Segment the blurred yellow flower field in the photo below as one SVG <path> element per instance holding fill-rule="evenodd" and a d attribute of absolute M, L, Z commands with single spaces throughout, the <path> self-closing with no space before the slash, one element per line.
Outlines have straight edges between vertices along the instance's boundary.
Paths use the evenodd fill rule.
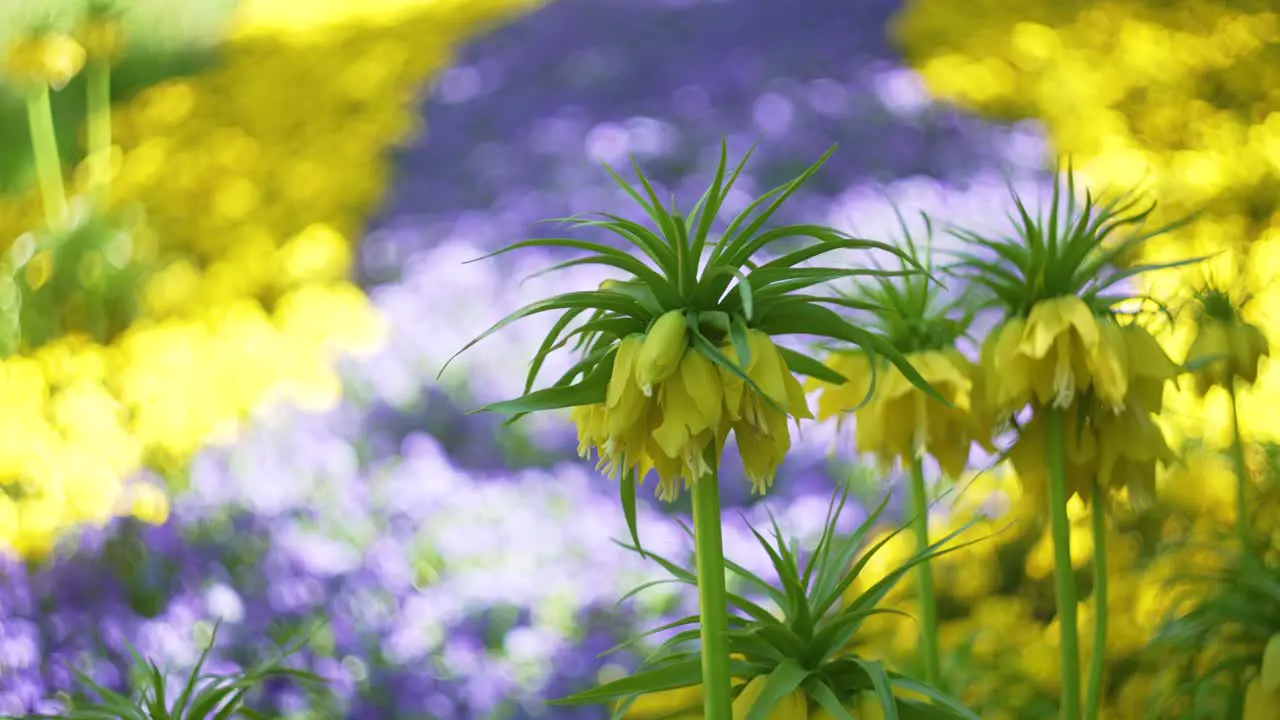
<path fill-rule="evenodd" d="M 380 341 L 382 323 L 360 290 L 348 282 L 355 240 L 388 181 L 388 150 L 417 130 L 417 96 L 427 77 L 446 64 L 456 43 L 530 3 L 335 2 L 309 3 L 259 1 L 241 4 L 228 40 L 211 67 L 194 76 L 173 78 L 152 86 L 113 108 L 112 203 L 142 205 L 154 247 L 134 248 L 158 266 L 142 294 L 142 317 L 105 347 L 76 334 L 0 361 L 0 393 L 6 400 L 0 456 L 0 541 L 27 556 L 48 552 L 64 528 L 129 511 L 124 479 L 143 466 L 171 472 L 203 444 L 227 432 L 250 409 L 275 395 L 320 408 L 335 401 L 340 387 L 331 363 L 333 351 L 368 351 Z M 18 238 L 41 221 L 39 196 L 32 192 L 0 201 L 0 238 Z M 87 187 L 85 165 L 70 180 L 72 194 Z M 153 501 L 144 513 L 157 517 Z"/>

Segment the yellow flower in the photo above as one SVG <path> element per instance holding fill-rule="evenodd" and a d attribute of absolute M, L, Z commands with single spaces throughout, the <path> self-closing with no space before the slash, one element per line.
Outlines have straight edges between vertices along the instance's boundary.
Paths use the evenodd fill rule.
<path fill-rule="evenodd" d="M 775 705 L 767 715 L 765 720 L 807 720 L 808 716 L 807 701 L 806 697 L 802 691 L 797 690 L 790 693 Z M 762 693 L 767 680 L 766 676 L 757 676 L 750 681 L 734 701 L 732 706 L 733 720 L 744 720 Z"/>
<path fill-rule="evenodd" d="M 1132 323 L 1121 328 L 1127 354 L 1130 373 L 1129 382 L 1129 394 L 1125 405 L 1135 406 L 1144 412 L 1159 413 L 1163 410 L 1163 400 L 1166 383 L 1177 376 L 1179 368 L 1168 356 L 1155 338 L 1142 326 Z"/>
<path fill-rule="evenodd" d="M 1104 488 L 1122 485 L 1128 489 L 1130 500 L 1140 505 L 1148 505 L 1154 498 L 1157 462 L 1167 465 L 1173 463 L 1176 457 L 1169 447 L 1160 429 L 1153 421 L 1149 413 L 1131 408 L 1117 414 L 1103 412 L 1095 414 L 1099 450 L 1098 481 Z"/>
<path fill-rule="evenodd" d="M 1204 317 L 1197 328 L 1196 335 L 1188 351 L 1186 364 L 1203 363 L 1193 371 L 1197 394 L 1204 395 L 1214 386 L 1231 389 L 1233 380 L 1238 378 L 1250 384 L 1256 381 L 1260 357 L 1269 356 L 1269 344 L 1260 329 L 1250 324 L 1239 321 L 1226 321 L 1211 317 Z"/>
<path fill-rule="evenodd" d="M 623 717 L 627 720 L 648 720 L 652 718 L 668 717 L 684 708 L 698 705 L 703 700 L 703 686 L 698 685 L 646 694 L 636 698 Z M 701 717 L 700 711 L 695 717 Z"/>
<path fill-rule="evenodd" d="M 711 471 L 707 453 L 710 449 L 718 459 L 730 431 L 734 432 L 746 474 L 757 493 L 768 489 L 778 466 L 791 445 L 788 417 L 811 418 L 801 387 L 768 335 L 754 330 L 747 332 L 751 358 L 744 373 L 785 412 L 781 413 L 742 380 L 686 345 L 667 372 L 670 344 L 681 345 L 672 333 L 655 344 L 639 333 L 623 339 L 619 345 L 604 403 L 575 407 L 570 414 L 578 429 L 580 455 L 586 457 L 594 447 L 600 454 L 600 468 L 611 477 L 635 469 L 641 482 L 651 469 L 658 473 L 658 496 L 671 501 L 678 496 L 681 480 L 686 487 Z M 638 378 L 642 375 L 656 383 L 646 395 Z M 719 348 L 735 365 L 738 361 L 733 346 Z M 670 331 L 670 323 L 661 329 L 656 322 L 650 333 Z M 647 347 L 661 348 L 664 352 L 645 353 Z M 639 372 L 649 362 L 649 371 Z"/>
<path fill-rule="evenodd" d="M 819 399 L 818 418 L 823 420 L 838 412 L 855 411 L 857 449 L 861 452 L 876 454 L 885 465 L 900 458 L 904 463 L 921 454 L 928 453 L 936 459 L 948 475 L 955 477 L 962 473 L 968 461 L 973 440 L 986 443 L 980 424 L 971 413 L 971 400 L 976 368 L 955 349 L 912 353 L 906 357 L 908 361 L 953 407 L 948 407 L 924 394 L 895 367 L 890 366 L 880 371 L 871 400 L 863 405 L 870 382 L 870 367 L 864 355 L 834 354 L 828 365 L 850 380 L 842 385 L 815 384 L 823 389 Z"/>
<path fill-rule="evenodd" d="M 1003 415 L 1016 411 L 1031 401 L 1060 408 L 1068 406 L 1079 393 L 1092 388 L 1101 402 L 1112 407 L 1122 407 L 1128 390 L 1127 360 L 1122 332 L 1114 323 L 1098 321 L 1081 298 L 1068 295 L 1036 303 L 1026 319 L 1011 318 L 1000 330 L 984 369 L 994 393 L 994 411 Z"/>
<path fill-rule="evenodd" d="M 642 391 L 646 397 L 652 394 L 653 386 L 665 380 L 675 372 L 688 346 L 688 340 L 684 312 L 680 310 L 673 310 L 664 314 L 656 320 L 646 336 L 636 363 L 636 377 Z"/>
<path fill-rule="evenodd" d="M 785 360 L 768 335 L 755 329 L 748 332 L 749 362 L 744 369 L 747 376 L 772 401 L 773 405 L 739 378 L 723 367 L 718 368 L 724 390 L 725 416 L 735 434 L 745 473 L 756 493 L 763 493 L 770 487 L 777 469 L 791 445 L 788 417 L 798 419 L 812 419 L 803 388 L 787 366 Z M 730 345 L 719 348 L 733 364 L 739 364 L 736 350 Z"/>
<path fill-rule="evenodd" d="M 1009 457 L 1021 481 L 1024 492 L 1037 509 L 1044 508 L 1047 501 L 1048 475 L 1046 459 L 1048 451 L 1047 421 L 1044 412 L 1037 412 L 1023 428 L 1017 440 L 1009 451 Z M 1099 460 L 1099 443 L 1095 428 L 1090 421 L 1079 427 L 1074 420 L 1077 414 L 1070 409 L 1064 415 L 1063 427 L 1066 471 L 1067 499 L 1078 493 L 1082 499 L 1088 499 L 1090 486 L 1097 475 Z"/>
<path fill-rule="evenodd" d="M 26 84 L 47 84 L 59 90 L 79 73 L 85 62 L 85 49 L 68 35 L 57 33 L 35 35 L 17 40 L 9 48 L 5 65 L 6 73 L 19 82 Z"/>

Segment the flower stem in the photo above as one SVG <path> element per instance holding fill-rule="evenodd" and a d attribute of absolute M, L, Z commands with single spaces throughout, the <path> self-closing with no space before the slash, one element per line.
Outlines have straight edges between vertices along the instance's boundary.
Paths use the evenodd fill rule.
<path fill-rule="evenodd" d="M 1107 636 L 1108 602 L 1107 547 L 1105 508 L 1102 487 L 1095 481 L 1092 491 L 1091 506 L 1091 520 L 1094 550 L 1094 621 L 1091 654 L 1085 700 L 1085 720 L 1097 720 L 1100 711 Z"/>
<path fill-rule="evenodd" d="M 941 677 L 938 643 L 938 627 L 936 601 L 931 564 L 926 561 L 917 566 L 919 584 L 921 624 L 919 646 L 926 682 L 935 688 L 939 685 Z M 928 502 L 925 488 L 922 463 L 920 457 L 914 457 L 910 463 L 910 496 L 913 518 L 912 522 L 919 552 L 923 552 L 930 546 L 928 526 Z"/>
<path fill-rule="evenodd" d="M 49 86 L 43 84 L 29 91 L 27 98 L 28 124 L 32 142 L 33 158 L 47 223 L 52 227 L 60 224 L 66 216 L 67 204 L 51 108 Z"/>
<path fill-rule="evenodd" d="M 110 93 L 110 65 L 104 60 L 91 60 L 86 68 L 88 140 L 88 156 L 93 178 L 93 185 L 100 202 L 105 202 L 110 194 L 110 158 L 111 136 Z"/>
<path fill-rule="evenodd" d="M 1061 720 L 1080 720 L 1080 672 L 1077 627 L 1076 591 L 1070 549 L 1070 528 L 1067 513 L 1066 463 L 1064 445 L 1063 410 L 1050 407 L 1047 418 L 1049 479 L 1048 495 L 1054 556 L 1055 597 L 1059 621 L 1061 674 Z"/>
<path fill-rule="evenodd" d="M 1238 406 L 1238 399 L 1233 379 L 1229 388 L 1233 429 L 1233 445 L 1232 449 L 1237 479 L 1236 508 L 1236 527 L 1242 550 L 1247 553 L 1251 545 L 1247 511 L 1247 498 L 1248 472 L 1244 452 L 1244 446 L 1240 426 Z"/>
<path fill-rule="evenodd" d="M 692 499 L 700 621 L 705 720 L 732 720 L 729 657 L 727 638 L 727 603 L 718 482 L 718 473 L 714 464 L 711 471 L 693 484 Z"/>

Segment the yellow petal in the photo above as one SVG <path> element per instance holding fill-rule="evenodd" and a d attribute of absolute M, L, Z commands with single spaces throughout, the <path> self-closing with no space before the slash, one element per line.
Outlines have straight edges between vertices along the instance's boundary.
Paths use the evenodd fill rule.
<path fill-rule="evenodd" d="M 1115 322 L 1106 321 L 1098 323 L 1099 341 L 1094 349 L 1088 356 L 1089 371 L 1092 375 L 1091 382 L 1100 401 L 1113 408 L 1123 407 L 1128 393 L 1129 377 L 1127 348 L 1128 344 L 1123 330 Z"/>
<path fill-rule="evenodd" d="M 807 702 L 803 693 L 798 690 L 791 693 L 776 704 L 766 716 L 766 720 L 807 720 Z M 745 720 L 763 691 L 767 678 L 763 676 L 757 676 L 750 681 L 735 700 L 732 707 L 733 720 Z"/>
<path fill-rule="evenodd" d="M 768 335 L 757 330 L 750 330 L 748 334 L 751 356 L 747 374 L 763 394 L 781 406 L 786 403 L 787 392 L 782 373 L 788 372 L 776 348 Z"/>
<path fill-rule="evenodd" d="M 1093 351 L 1099 341 L 1097 324 L 1085 302 L 1072 294 L 1038 302 L 1031 309 L 1018 348 L 1020 353 L 1030 358 L 1041 359 L 1046 358 L 1060 336 L 1074 330 L 1087 350 Z"/>
<path fill-rule="evenodd" d="M 848 382 L 838 385 L 834 385 L 811 379 L 806 385 L 811 388 L 821 390 L 818 398 L 817 419 L 826 420 L 842 412 L 848 412 L 860 406 L 866 399 L 871 386 L 871 366 L 865 354 L 859 353 L 834 353 L 826 360 L 826 365 L 846 378 Z"/>
<path fill-rule="evenodd" d="M 724 389 L 714 363 L 697 352 L 687 352 L 681 363 L 679 371 L 680 382 L 692 398 L 701 415 L 706 427 L 713 428 L 720 426 L 724 408 Z"/>
<path fill-rule="evenodd" d="M 627 387 L 631 383 L 634 372 L 636 358 L 643 344 L 644 336 L 639 334 L 633 334 L 620 341 L 607 392 L 606 405 L 612 409 L 620 403 Z"/>
<path fill-rule="evenodd" d="M 1257 327 L 1247 324 L 1239 324 L 1232 327 L 1229 336 L 1231 350 L 1235 363 L 1235 371 L 1241 379 L 1248 383 L 1256 382 L 1259 361 L 1260 357 L 1266 353 L 1267 344 L 1265 338 Z"/>
<path fill-rule="evenodd" d="M 1280 693 L 1280 633 L 1272 635 L 1266 644 L 1261 665 L 1261 678 L 1263 689 L 1270 693 Z"/>
<path fill-rule="evenodd" d="M 994 410 L 1001 413 L 1012 412 L 1024 406 L 1031 398 L 1031 367 L 1027 357 L 1021 354 L 1018 350 L 1027 323 L 1020 318 L 1012 318 L 999 329 L 997 339 L 993 348 L 986 381 L 993 391 L 994 403 Z"/>
<path fill-rule="evenodd" d="M 798 419 L 813 419 L 814 415 L 809 408 L 803 387 L 793 374 L 788 370 L 780 356 L 780 362 L 783 362 L 784 372 L 783 378 L 786 389 L 786 409 L 791 416 Z"/>

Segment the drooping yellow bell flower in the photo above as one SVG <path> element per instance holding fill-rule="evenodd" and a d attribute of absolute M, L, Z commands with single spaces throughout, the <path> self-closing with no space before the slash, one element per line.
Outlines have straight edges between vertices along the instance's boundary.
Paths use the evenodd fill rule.
<path fill-rule="evenodd" d="M 55 89 L 61 89 L 82 70 L 86 59 L 85 49 L 69 36 L 59 33 L 42 33 L 16 40 L 10 47 L 6 56 L 5 73 L 20 84 L 49 85 Z"/>
<path fill-rule="evenodd" d="M 1172 361 L 1150 332 L 1135 322 L 1121 327 L 1128 359 L 1129 374 L 1129 391 L 1125 404 L 1147 413 L 1160 413 L 1163 408 L 1163 400 L 1167 382 L 1176 378 L 1179 372 L 1177 364 Z"/>
<path fill-rule="evenodd" d="M 734 431 L 745 473 L 752 484 L 754 492 L 763 493 L 771 486 L 778 467 L 792 445 L 787 419 L 812 419 L 803 388 L 787 366 L 785 360 L 768 335 L 752 329 L 747 335 L 750 357 L 744 372 L 759 389 L 773 401 L 772 405 L 741 379 L 723 367 L 717 368 L 724 389 L 725 419 Z M 733 364 L 739 364 L 737 352 L 731 344 L 719 349 Z"/>
<path fill-rule="evenodd" d="M 895 368 L 885 367 L 879 372 L 871 398 L 867 402 L 867 391 L 871 383 L 871 369 L 865 355 L 833 354 L 827 365 L 850 380 L 838 386 L 814 380 L 810 385 L 821 389 L 818 402 L 818 420 L 853 411 L 856 418 L 856 444 L 859 452 L 874 454 L 886 465 L 899 458 L 905 463 L 922 454 L 932 455 L 949 476 L 958 477 L 968 462 L 973 441 L 990 446 L 981 422 L 972 413 L 972 395 L 977 368 L 955 349 L 918 352 L 907 355 L 908 361 L 952 406 L 946 406 L 922 393 Z"/>
<path fill-rule="evenodd" d="M 788 418 L 812 418 L 801 387 L 768 335 L 754 330 L 748 332 L 750 357 L 744 373 L 785 412 L 781 412 L 734 374 L 695 351 L 672 331 L 675 323 L 658 321 L 647 336 L 634 334 L 620 341 L 604 403 L 575 407 L 570 413 L 579 430 L 579 454 L 586 457 L 594 447 L 599 453 L 601 469 L 610 476 L 635 469 L 641 482 L 651 469 L 659 476 L 658 496 L 674 501 L 682 484 L 687 487 L 711 470 L 707 457 L 708 448 L 718 457 L 731 430 L 735 434 L 747 477 L 756 492 L 762 493 L 771 485 L 776 470 L 791 445 Z M 739 363 L 732 344 L 719 348 L 732 363 Z M 646 395 L 641 378 L 652 383 Z M 673 362 L 673 347 L 681 350 Z"/>
<path fill-rule="evenodd" d="M 1097 481 L 1104 488 L 1127 487 L 1130 500 L 1140 506 L 1149 505 L 1154 498 L 1157 463 L 1168 465 L 1174 462 L 1176 457 L 1168 445 L 1161 430 L 1153 421 L 1150 413 L 1131 407 L 1120 413 L 1099 412 L 1094 414 L 1098 447 Z"/>
<path fill-rule="evenodd" d="M 1048 453 L 1047 419 L 1045 414 L 1037 412 L 1022 429 L 1017 440 L 1009 451 L 1009 457 L 1018 475 L 1024 492 L 1037 508 L 1045 507 L 1049 478 L 1046 460 Z M 1074 420 L 1077 416 L 1073 407 L 1065 413 L 1064 440 L 1067 498 L 1076 493 L 1086 499 L 1097 473 L 1100 455 L 1096 429 L 1090 420 L 1079 426 Z"/>
<path fill-rule="evenodd" d="M 1197 394 L 1204 395 L 1214 386 L 1230 389 L 1236 378 L 1250 384 L 1256 381 L 1260 358 L 1269 355 L 1269 345 L 1260 328 L 1237 319 L 1226 320 L 1211 317 L 1202 317 L 1196 329 L 1196 335 L 1187 353 L 1187 364 L 1203 363 L 1193 371 Z"/>
<path fill-rule="evenodd" d="M 766 716 L 766 720 L 808 720 L 807 698 L 802 690 L 795 690 L 778 702 Z M 732 707 L 733 715 L 733 720 L 745 720 L 762 693 L 767 680 L 766 676 L 757 676 L 750 681 L 735 700 Z"/>
<path fill-rule="evenodd" d="M 1109 406 L 1122 408 L 1128 388 L 1128 374 L 1124 340 L 1119 327 L 1112 322 L 1099 322 L 1084 301 L 1072 294 L 1035 303 L 1026 319 L 1012 318 L 1001 327 L 984 370 L 994 393 L 995 411 L 1002 414 L 1013 413 L 1033 400 L 1042 405 L 1064 408 L 1080 393 L 1092 388 L 1100 401 Z"/>

